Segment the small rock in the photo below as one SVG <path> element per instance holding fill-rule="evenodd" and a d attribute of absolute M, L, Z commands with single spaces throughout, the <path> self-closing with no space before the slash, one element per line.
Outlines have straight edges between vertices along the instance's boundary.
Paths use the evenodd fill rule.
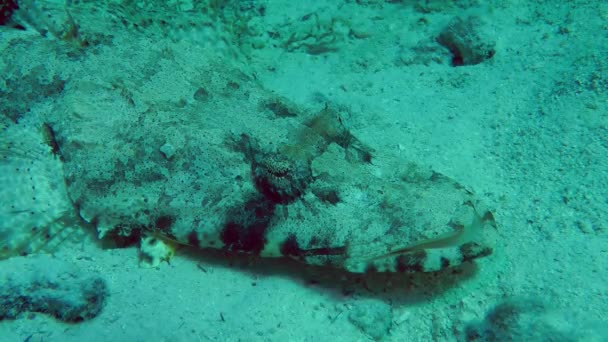
<path fill-rule="evenodd" d="M 391 326 L 393 318 L 391 306 L 381 301 L 369 299 L 371 300 L 363 300 L 354 304 L 352 309 L 349 314 L 349 321 L 367 335 L 377 340 L 382 338 L 387 335 Z"/>
<path fill-rule="evenodd" d="M 165 157 L 165 158 L 169 160 L 170 159 L 174 156 L 176 150 L 174 146 L 173 145 L 169 143 L 165 143 L 160 147 L 160 151 Z"/>
<path fill-rule="evenodd" d="M 484 321 L 468 323 L 465 328 L 464 335 L 461 340 L 469 342 L 496 341 L 604 341 L 608 332 L 603 323 L 595 324 L 582 320 L 571 313 L 551 308 L 544 303 L 536 299 L 520 298 L 514 298 L 498 304 L 487 313 Z"/>
<path fill-rule="evenodd" d="M 33 255 L 28 257 L 17 257 L 1 261 L 0 276 L 0 320 L 19 318 L 23 313 L 38 312 L 51 315 L 62 321 L 75 322 L 90 319 L 98 315 L 103 307 L 107 292 L 105 281 L 98 275 L 84 271 L 69 263 L 54 258 L 48 255 Z"/>
<path fill-rule="evenodd" d="M 482 34 L 483 22 L 478 16 L 471 16 L 464 18 L 456 18 L 450 22 L 437 38 L 437 42 L 447 48 L 452 54 L 452 66 L 473 65 L 478 64 L 493 57 L 495 53 L 495 42 L 490 39 L 488 35 Z"/>

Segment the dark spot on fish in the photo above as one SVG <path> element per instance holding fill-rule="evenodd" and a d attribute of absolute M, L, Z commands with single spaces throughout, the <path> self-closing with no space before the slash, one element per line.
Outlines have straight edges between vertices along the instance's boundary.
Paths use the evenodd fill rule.
<path fill-rule="evenodd" d="M 221 232 L 220 237 L 225 246 L 228 250 L 245 252 L 259 254 L 263 249 L 266 243 L 266 234 L 272 218 L 274 214 L 275 205 L 269 201 L 260 196 L 256 196 L 248 201 L 241 207 L 236 207 L 229 211 L 227 215 L 227 222 Z"/>
<path fill-rule="evenodd" d="M 449 259 L 445 258 L 446 257 L 441 257 L 440 261 L 441 263 L 441 268 L 442 270 L 447 268 L 450 267 L 450 263 Z"/>
<path fill-rule="evenodd" d="M 371 263 L 367 265 L 366 264 L 365 273 L 371 274 L 372 273 L 377 273 L 378 271 L 377 267 L 372 263 Z"/>
<path fill-rule="evenodd" d="M 155 222 L 155 228 L 162 231 L 165 231 L 169 229 L 173 223 L 174 219 L 170 216 L 165 215 L 158 217 Z"/>
<path fill-rule="evenodd" d="M 395 259 L 396 265 L 396 271 L 403 273 L 408 273 L 423 272 L 424 268 L 423 267 L 424 260 L 426 259 L 426 251 L 420 251 L 418 252 L 400 255 Z"/>
<path fill-rule="evenodd" d="M 196 247 L 200 246 L 200 240 L 196 232 L 194 231 L 193 231 L 188 234 L 187 239 L 189 244 Z"/>
<path fill-rule="evenodd" d="M 283 256 L 296 257 L 297 257 L 301 256 L 302 252 L 300 248 L 296 238 L 294 234 L 290 234 L 288 238 L 282 243 L 280 247 L 280 251 Z"/>

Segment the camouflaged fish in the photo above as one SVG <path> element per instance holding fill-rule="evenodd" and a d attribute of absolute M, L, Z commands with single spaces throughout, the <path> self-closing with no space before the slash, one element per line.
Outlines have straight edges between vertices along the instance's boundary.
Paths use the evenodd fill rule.
<path fill-rule="evenodd" d="M 377 271 L 398 272 L 434 271 L 486 256 L 492 252 L 493 215 L 464 187 L 448 177 L 427 168 L 367 148 L 345 125 L 346 112 L 330 107 L 312 115 L 263 89 L 253 78 L 229 66 L 228 53 L 215 45 L 207 27 L 218 27 L 216 40 L 229 45 L 247 29 L 246 20 L 234 20 L 236 16 L 202 2 L 190 11 L 175 12 L 171 4 L 164 10 L 159 2 L 107 3 L 103 17 L 87 8 L 103 3 L 98 1 L 67 1 L 64 7 L 51 2 L 25 1 L 14 17 L 23 26 L 56 38 L 57 44 L 45 44 L 43 40 L 30 40 L 32 52 L 25 72 L 48 64 L 44 56 L 62 56 L 66 86 L 44 119 L 63 162 L 67 193 L 80 217 L 96 226 L 100 237 L 124 243 L 143 237 L 141 250 L 153 265 L 172 256 L 172 242 L 270 257 L 289 257 L 311 265 L 325 265 L 355 272 Z M 22 196 L 15 197 L 16 209 L 5 209 L 4 214 L 21 225 L 16 230 L 12 223 L 0 226 L 1 257 L 40 249 L 29 246 L 32 239 L 45 241 L 64 231 L 62 227 L 41 227 L 63 222 L 67 210 L 62 199 L 56 206 L 55 182 L 61 183 L 61 172 L 50 172 L 44 165 L 27 171 L 45 176 L 40 182 L 27 183 L 34 178 L 22 172 L 1 181 L 24 179 L 22 193 L 31 195 L 38 184 L 50 189 L 43 202 Z M 79 50 L 107 43 L 111 59 L 71 60 L 63 58 L 71 41 Z M 13 163 L 27 165 L 41 156 L 4 151 L 0 152 Z M 124 25 L 142 31 L 142 35 L 113 35 Z M 192 29 L 204 42 L 183 40 L 184 27 Z M 159 42 L 158 36 L 166 38 L 175 30 L 180 46 Z M 237 26 L 236 33 L 218 28 Z M 42 217 L 26 217 L 28 211 Z"/>
<path fill-rule="evenodd" d="M 249 98 L 237 94 L 253 90 L 239 89 L 230 97 L 235 107 L 255 114 L 248 115 L 231 114 L 221 102 L 206 102 L 199 112 L 193 108 L 184 108 L 182 113 L 168 111 L 142 117 L 131 113 L 114 114 L 106 107 L 120 99 L 114 90 L 95 88 L 106 93 L 88 104 L 85 95 L 74 92 L 72 101 L 66 96 L 66 106 L 60 111 L 62 119 L 52 123 L 64 159 L 69 192 L 82 218 L 97 225 L 100 237 L 127 240 L 143 235 L 142 251 L 152 265 L 170 257 L 174 248 L 161 245 L 163 239 L 202 248 L 212 248 L 267 257 L 289 257 L 307 264 L 342 268 L 351 272 L 420 272 L 435 271 L 488 255 L 492 250 L 487 237 L 495 225 L 493 215 L 482 206 L 470 191 L 448 177 L 417 165 L 376 153 L 368 148 L 345 127 L 339 110 L 328 108 L 298 123 L 306 114 L 294 108 L 295 116 L 282 115 L 291 112 L 284 100 L 272 98 L 253 105 Z M 225 127 L 249 127 L 249 132 L 230 130 Z M 225 115 L 218 118 L 204 114 L 222 111 Z M 85 84 L 82 92 L 91 93 Z"/>
<path fill-rule="evenodd" d="M 483 243 L 483 232 L 495 224 L 492 213 L 479 208 L 472 194 L 457 183 L 445 176 L 412 163 L 400 166 L 381 161 L 383 167 L 373 166 L 373 153 L 345 128 L 338 113 L 327 108 L 302 127 L 296 138 L 297 143 L 285 145 L 272 152 L 264 152 L 251 141 L 250 137 L 243 135 L 238 143 L 251 167 L 251 178 L 258 193 L 245 203 L 240 211 L 232 213 L 224 226 L 216 232 L 211 241 L 198 238 L 202 236 L 210 237 L 203 231 L 193 231 L 189 237 L 194 244 L 204 246 L 217 239 L 228 250 L 244 251 L 267 257 L 287 256 L 311 265 L 324 265 L 346 269 L 351 272 L 421 272 L 435 271 L 465 262 L 491 253 L 491 248 Z"/>

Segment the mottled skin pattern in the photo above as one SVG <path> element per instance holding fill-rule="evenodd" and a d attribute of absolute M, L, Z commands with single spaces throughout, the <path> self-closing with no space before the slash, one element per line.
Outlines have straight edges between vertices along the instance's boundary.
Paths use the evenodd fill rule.
<path fill-rule="evenodd" d="M 227 220 L 215 234 L 194 230 L 188 234 L 188 243 L 204 247 L 213 247 L 271 257 L 285 256 L 309 264 L 343 268 L 351 272 L 422 272 L 435 271 L 491 254 L 492 248 L 481 243 L 485 231 L 496 225 L 490 211 L 479 211 L 472 194 L 453 180 L 430 170 L 418 170 L 416 166 L 408 165 L 407 174 L 401 176 L 401 184 L 374 177 L 364 174 L 372 163 L 372 151 L 359 142 L 344 126 L 337 111 L 327 108 L 303 126 L 296 136 L 295 143 L 281 146 L 274 152 L 264 151 L 252 137 L 244 135 L 234 138 L 234 144 L 251 166 L 251 179 L 258 193 L 229 215 Z M 359 195 L 374 197 L 375 207 L 366 206 L 365 211 L 354 210 L 344 221 L 354 223 L 349 227 L 335 220 L 340 214 L 341 196 L 353 191 L 364 191 Z M 327 153 L 330 169 L 344 170 L 332 176 L 325 170 L 327 159 L 316 163 L 316 159 L 325 154 L 331 144 L 339 145 L 335 149 L 344 155 Z M 365 227 L 371 221 L 391 223 L 373 229 Z M 425 205 L 436 206 L 447 213 L 426 212 Z M 404 216 L 414 216 L 431 215 L 421 220 L 415 219 L 405 222 Z M 419 198 L 405 207 L 399 207 L 409 201 L 401 196 Z M 327 222 L 313 228 L 312 223 Z M 419 231 L 427 225 L 428 231 Z M 204 240 L 198 235 L 207 235 Z"/>
<path fill-rule="evenodd" d="M 267 118 L 268 114 L 249 94 L 256 93 L 263 97 L 268 95 L 252 82 L 245 81 L 231 96 L 177 111 L 164 112 L 160 107 L 156 115 L 138 114 L 136 108 L 125 106 L 127 113 L 117 113 L 110 118 L 112 125 L 107 124 L 107 107 L 124 100 L 115 90 L 100 88 L 93 99 L 87 100 L 89 85 L 64 97 L 56 118 L 50 120 L 63 159 L 69 195 L 83 219 L 96 225 L 100 236 L 113 239 L 122 245 L 138 241 L 140 236 L 149 233 L 188 245 L 270 257 L 289 257 L 308 264 L 341 268 L 351 272 L 428 272 L 458 265 L 490 254 L 495 223 L 492 215 L 471 192 L 453 180 L 432 170 L 368 148 L 345 125 L 340 110 L 328 107 L 313 115 L 294 109 L 295 116 Z M 168 159 L 158 148 L 173 140 L 176 154 Z M 245 116 L 226 110 L 226 104 L 255 114 Z M 208 88 L 209 93 L 220 93 L 222 89 Z M 217 112 L 225 114 L 219 118 L 210 115 Z"/>
<path fill-rule="evenodd" d="M 236 69 L 226 58 L 226 51 L 191 45 L 199 63 L 192 68 L 163 45 L 151 44 L 159 36 L 165 37 L 172 29 L 222 22 L 224 7 L 210 8 L 201 3 L 203 11 L 191 11 L 192 16 L 173 12 L 170 7 L 141 9 L 139 5 L 110 2 L 115 14 L 108 21 L 86 20 L 90 11 L 58 6 L 45 17 L 66 24 L 61 39 L 75 41 L 81 47 L 111 40 L 118 23 L 142 32 L 132 41 L 133 49 L 114 56 L 114 60 L 129 59 L 128 68 L 121 64 L 114 65 L 119 70 L 112 73 L 99 72 L 94 79 L 74 77 L 44 118 L 54 136 L 51 148 L 58 151 L 64 163 L 66 185 L 70 199 L 82 219 L 96 226 L 100 238 L 112 239 L 119 245 L 133 244 L 148 232 L 180 243 L 268 257 L 289 257 L 312 265 L 325 265 L 357 272 L 377 271 L 400 272 L 435 271 L 491 254 L 491 239 L 495 224 L 492 214 L 463 186 L 441 174 L 366 147 L 344 124 L 342 111 L 328 107 L 314 115 L 265 90 L 246 69 Z M 216 39 L 228 42 L 237 37 L 225 32 Z M 77 32 L 72 25 L 71 14 L 79 25 Z M 171 147 L 171 157 L 164 153 L 163 147 Z"/>

